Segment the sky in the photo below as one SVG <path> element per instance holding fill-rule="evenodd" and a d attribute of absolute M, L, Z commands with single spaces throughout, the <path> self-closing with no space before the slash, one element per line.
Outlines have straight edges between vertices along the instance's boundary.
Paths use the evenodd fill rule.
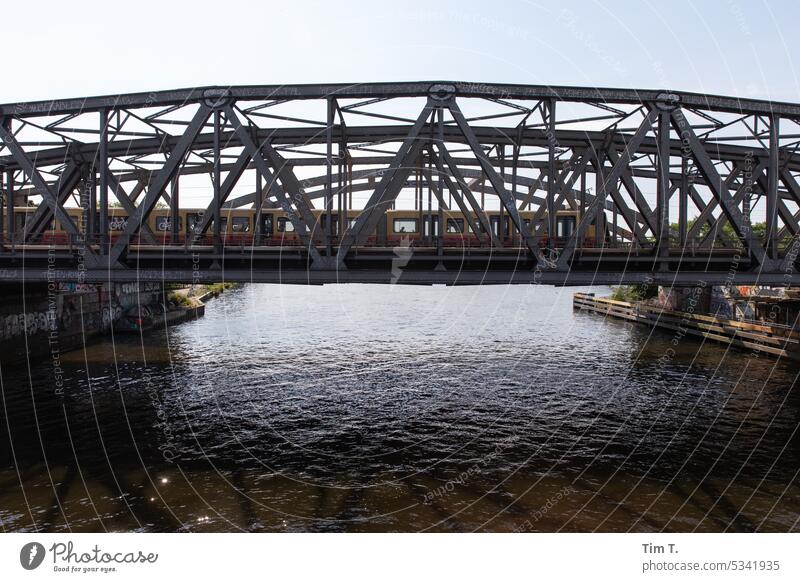
<path fill-rule="evenodd" d="M 246 2 L 237 0 L 177 2 L 141 0 L 132 3 L 46 1 L 6 2 L 0 47 L 5 63 L 4 83 L 0 84 L 0 103 L 211 85 L 442 80 L 683 90 L 790 101 L 800 101 L 800 78 L 798 74 L 800 3 L 793 0 L 628 1 L 488 2 L 471 1 L 334 1 Z"/>
<path fill-rule="evenodd" d="M 800 43 L 797 39 L 800 5 L 796 0 L 637 0 L 486 1 L 466 0 L 338 1 L 292 0 L 285 2 L 136 0 L 127 4 L 77 0 L 61 2 L 6 2 L 0 48 L 5 64 L 4 82 L 0 84 L 0 103 L 151 91 L 202 86 L 445 80 L 470 82 L 566 85 L 688 91 L 784 101 L 800 102 Z M 183 198 L 203 207 L 210 189 L 199 177 L 182 185 Z M 237 195 L 254 189 L 252 177 L 237 184 Z"/>

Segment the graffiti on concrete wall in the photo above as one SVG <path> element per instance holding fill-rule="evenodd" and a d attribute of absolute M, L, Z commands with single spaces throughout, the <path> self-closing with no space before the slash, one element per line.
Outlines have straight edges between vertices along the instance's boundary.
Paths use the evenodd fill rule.
<path fill-rule="evenodd" d="M 92 284 L 82 283 L 58 283 L 58 290 L 63 293 L 97 293 L 97 286 Z"/>
<path fill-rule="evenodd" d="M 130 282 L 126 283 L 122 283 L 117 285 L 115 289 L 115 294 L 118 296 L 125 294 L 151 293 L 160 291 L 161 287 L 160 283 L 150 282 Z"/>
<path fill-rule="evenodd" d="M 27 313 L 19 313 L 2 316 L 0 316 L 0 339 L 8 339 L 26 334 L 31 335 L 51 329 L 51 318 L 56 321 L 55 314 L 47 311 Z"/>
<path fill-rule="evenodd" d="M 0 341 L 11 340 L 15 338 L 54 331 L 70 333 L 83 333 L 106 330 L 122 317 L 125 307 L 113 297 L 103 302 L 99 296 L 92 297 L 80 290 L 74 293 L 60 295 L 56 299 L 40 304 L 39 309 L 31 310 L 27 312 L 21 310 L 0 315 Z"/>
<path fill-rule="evenodd" d="M 114 322 L 118 321 L 122 315 L 123 311 L 122 306 L 116 302 L 115 304 L 106 306 L 103 307 L 101 320 L 103 329 L 108 329 L 112 326 Z"/>
<path fill-rule="evenodd" d="M 710 301 L 710 313 L 723 318 L 733 318 L 734 315 L 732 307 L 728 297 L 728 292 L 725 287 L 717 286 L 713 286 L 712 289 Z"/>

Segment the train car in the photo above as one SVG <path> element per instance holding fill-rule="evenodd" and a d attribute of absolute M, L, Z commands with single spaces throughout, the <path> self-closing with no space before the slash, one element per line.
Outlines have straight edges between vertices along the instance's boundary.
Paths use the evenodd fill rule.
<path fill-rule="evenodd" d="M 293 246 L 301 243 L 292 222 L 284 211 L 276 209 L 264 209 L 260 215 L 261 227 L 256 229 L 256 211 L 251 208 L 222 209 L 221 216 L 221 239 L 225 246 Z M 415 210 L 389 210 L 362 244 L 366 246 L 435 245 L 440 237 L 440 213 Z M 181 244 L 213 244 L 213 220 L 204 220 L 204 209 L 181 209 L 178 216 L 177 237 L 173 234 L 171 210 L 167 208 L 155 208 L 148 218 L 147 224 L 158 245 Z M 443 211 L 441 215 L 445 225 L 441 238 L 443 246 L 456 247 L 487 245 L 491 240 L 489 233 L 485 232 L 481 221 L 472 216 L 479 232 L 474 233 L 469 220 L 459 211 Z M 485 214 L 492 232 L 503 246 L 521 246 L 521 240 L 507 213 L 488 210 Z M 556 218 L 556 246 L 562 246 L 574 234 L 580 218 L 577 210 L 558 210 Z M 544 247 L 549 243 L 546 233 L 546 213 L 537 219 L 534 211 L 519 211 L 526 231 L 535 236 L 537 244 Z M 351 227 L 362 211 L 354 210 L 340 216 L 338 211 L 332 213 L 331 233 L 336 245 L 341 238 L 341 231 Z M 129 216 L 123 208 L 111 207 L 108 216 L 109 238 L 112 242 L 125 230 Z M 45 230 L 40 240 L 50 243 L 67 244 L 71 242 L 57 219 L 54 226 Z M 15 233 L 22 233 L 36 208 L 15 208 Z M 328 214 L 323 209 L 313 209 L 315 239 L 327 229 Z M 68 208 L 67 212 L 74 224 L 83 232 L 87 229 L 87 213 L 79 208 Z M 584 235 L 583 246 L 594 246 L 596 241 L 595 226 L 590 224 Z M 140 233 L 133 240 L 133 244 L 146 244 Z M 99 224 L 99 214 L 95 214 L 95 224 Z M 602 228 L 607 231 L 605 223 Z"/>
<path fill-rule="evenodd" d="M 439 236 L 439 213 L 420 212 L 416 210 L 395 210 L 386 212 L 385 244 L 394 245 L 407 241 L 418 242 L 432 241 Z M 469 220 L 460 212 L 447 211 L 442 213 L 446 226 L 442 239 L 445 246 L 470 246 L 487 243 L 492 239 L 484 229 L 482 221 L 473 215 L 473 220 L 479 232 L 475 234 Z M 515 246 L 520 244 L 519 237 L 508 214 L 497 211 L 485 211 L 488 222 L 494 236 L 505 246 Z M 578 212 L 570 210 L 558 210 L 556 217 L 556 245 L 565 244 L 575 231 L 578 223 Z M 535 212 L 529 211 L 520 211 L 520 217 L 527 232 L 536 235 L 537 243 L 541 246 L 545 246 L 549 243 L 545 228 L 546 214 L 534 224 Z M 594 225 L 590 225 L 585 234 L 584 239 L 594 241 L 595 233 Z M 379 241 L 385 240 L 379 233 Z"/>

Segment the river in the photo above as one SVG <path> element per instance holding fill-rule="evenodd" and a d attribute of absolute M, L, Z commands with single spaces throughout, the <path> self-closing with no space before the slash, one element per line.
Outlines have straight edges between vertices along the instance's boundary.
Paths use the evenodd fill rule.
<path fill-rule="evenodd" d="M 141 336 L 114 336 L 62 356 L 63 385 L 56 385 L 51 361 L 3 370 L 0 428 L 0 525 L 6 531 L 788 531 L 800 529 L 800 440 L 797 433 L 800 405 L 796 364 L 587 314 L 572 312 L 572 292 L 609 290 L 528 286 L 466 287 L 246 285 L 208 303 L 205 318 Z"/>

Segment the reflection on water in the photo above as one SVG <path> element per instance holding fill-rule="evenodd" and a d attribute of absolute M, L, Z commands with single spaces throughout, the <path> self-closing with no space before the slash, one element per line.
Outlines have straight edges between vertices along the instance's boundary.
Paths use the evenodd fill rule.
<path fill-rule="evenodd" d="M 117 337 L 64 356 L 64 395 L 56 394 L 50 362 L 2 371 L 3 414 L 0 428 L 0 522 L 5 530 L 280 531 L 655 531 L 796 531 L 800 512 L 797 368 L 792 364 L 687 339 L 673 343 L 673 335 L 571 311 L 572 290 L 541 287 L 248 286 L 211 301 L 203 319 L 142 337 Z"/>

